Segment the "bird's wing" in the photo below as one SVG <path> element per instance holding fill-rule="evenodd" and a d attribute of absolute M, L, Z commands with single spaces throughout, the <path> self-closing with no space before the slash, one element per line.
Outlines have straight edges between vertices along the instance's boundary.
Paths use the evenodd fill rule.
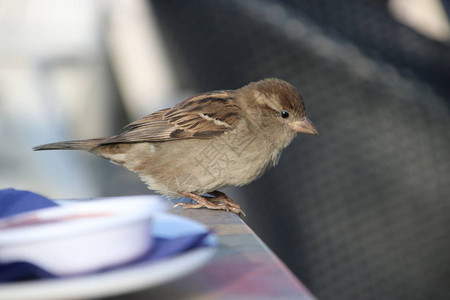
<path fill-rule="evenodd" d="M 146 142 L 155 142 L 175 140 L 179 139 L 198 138 L 205 139 L 215 137 L 235 128 L 240 119 L 239 109 L 231 91 L 217 91 L 215 92 L 207 93 L 192 97 L 171 108 L 161 110 L 149 115 L 126 126 L 124 132 L 103 141 L 102 144 Z"/>

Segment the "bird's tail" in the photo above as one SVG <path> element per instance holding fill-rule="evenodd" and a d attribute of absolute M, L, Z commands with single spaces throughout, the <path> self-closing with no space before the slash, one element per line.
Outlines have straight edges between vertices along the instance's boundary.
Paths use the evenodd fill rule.
<path fill-rule="evenodd" d="M 78 140 L 72 141 L 68 141 L 46 144 L 34 147 L 33 146 L 33 150 L 37 151 L 42 150 L 81 150 L 90 151 L 92 150 L 101 144 L 105 139 L 103 138 L 95 138 L 97 139 Z"/>

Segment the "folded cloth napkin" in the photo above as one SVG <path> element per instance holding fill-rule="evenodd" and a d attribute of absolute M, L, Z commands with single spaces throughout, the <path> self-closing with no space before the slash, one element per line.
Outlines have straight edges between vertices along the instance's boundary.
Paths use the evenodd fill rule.
<path fill-rule="evenodd" d="M 16 214 L 34 210 L 48 207 L 57 206 L 57 204 L 45 197 L 32 192 L 26 191 L 21 191 L 10 188 L 6 189 L 0 190 L 0 218 L 11 216 Z"/>
<path fill-rule="evenodd" d="M 154 244 L 150 251 L 132 262 L 113 266 L 92 272 L 97 273 L 105 272 L 125 267 L 137 263 L 145 263 L 167 258 L 201 247 L 210 246 L 206 239 L 212 232 L 206 231 L 200 233 L 170 238 L 154 236 Z M 0 218 L 11 216 L 15 214 L 48 207 L 58 206 L 58 204 L 40 195 L 27 191 L 20 191 L 13 189 L 0 190 Z M 23 261 L 6 263 L 0 263 L 0 282 L 10 282 L 51 278 L 58 278 L 59 276 L 45 270 L 37 265 Z"/>

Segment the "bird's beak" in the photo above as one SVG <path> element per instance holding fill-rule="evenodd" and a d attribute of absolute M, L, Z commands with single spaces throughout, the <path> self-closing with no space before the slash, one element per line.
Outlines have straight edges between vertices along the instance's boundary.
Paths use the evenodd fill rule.
<path fill-rule="evenodd" d="M 297 121 L 292 122 L 288 124 L 292 129 L 298 132 L 300 132 L 308 134 L 314 134 L 318 135 L 319 133 L 318 131 L 310 120 L 309 120 L 306 116 L 301 119 Z"/>

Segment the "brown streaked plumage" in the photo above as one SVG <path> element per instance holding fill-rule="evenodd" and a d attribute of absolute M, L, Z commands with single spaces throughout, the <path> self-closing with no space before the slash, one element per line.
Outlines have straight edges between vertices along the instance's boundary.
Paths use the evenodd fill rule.
<path fill-rule="evenodd" d="M 282 150 L 289 144 L 298 132 L 317 134 L 317 130 L 307 118 L 304 103 L 296 88 L 283 80 L 271 78 L 251 83 L 239 89 L 209 92 L 192 97 L 171 108 L 160 110 L 126 126 L 123 133 L 110 137 L 55 143 L 35 147 L 34 150 L 52 150 L 56 149 L 85 150 L 109 160 L 139 174 L 140 178 L 147 184 L 149 188 L 169 197 L 178 198 L 183 195 L 192 198 L 196 203 L 182 203 L 176 204 L 188 208 L 206 207 L 212 209 L 228 210 L 238 213 L 243 213 L 239 206 L 218 190 L 230 186 L 241 186 L 254 180 L 277 163 Z"/>

